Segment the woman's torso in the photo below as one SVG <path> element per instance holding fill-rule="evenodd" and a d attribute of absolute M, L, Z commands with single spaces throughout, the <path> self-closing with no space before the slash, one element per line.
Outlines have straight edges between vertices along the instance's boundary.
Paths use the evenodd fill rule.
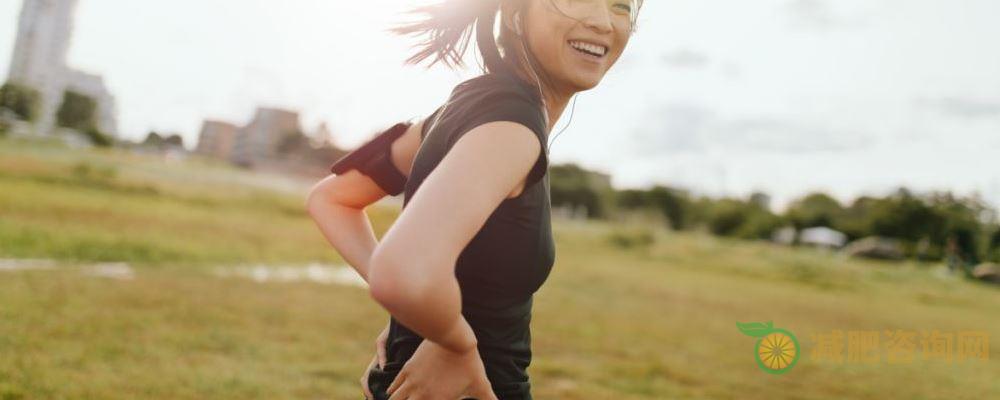
<path fill-rule="evenodd" d="M 542 150 L 523 190 L 517 197 L 505 199 L 495 210 L 460 255 L 456 263 L 456 275 L 462 294 L 462 311 L 476 335 L 488 377 L 500 400 L 531 399 L 527 370 L 531 360 L 530 324 L 533 295 L 546 280 L 554 262 L 555 251 L 551 228 L 546 123 L 536 91 L 523 80 L 509 73 L 503 72 L 479 76 L 464 82 L 455 88 L 446 106 L 438 109 L 425 123 L 424 139 L 415 157 L 404 194 L 404 209 L 415 192 L 461 135 L 486 122 L 501 120 L 519 122 L 530 128 L 539 139 Z M 405 363 L 413 355 L 423 338 L 390 317 L 386 367 L 370 371 L 369 386 L 378 399 L 385 399 L 385 390 Z"/>

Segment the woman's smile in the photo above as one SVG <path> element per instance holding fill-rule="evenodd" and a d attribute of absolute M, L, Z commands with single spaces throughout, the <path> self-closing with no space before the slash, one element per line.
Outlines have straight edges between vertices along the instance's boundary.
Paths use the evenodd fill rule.
<path fill-rule="evenodd" d="M 595 64 L 602 64 L 608 53 L 608 47 L 602 44 L 579 40 L 571 40 L 566 43 L 572 50 L 572 52 L 576 54 L 585 61 Z"/>

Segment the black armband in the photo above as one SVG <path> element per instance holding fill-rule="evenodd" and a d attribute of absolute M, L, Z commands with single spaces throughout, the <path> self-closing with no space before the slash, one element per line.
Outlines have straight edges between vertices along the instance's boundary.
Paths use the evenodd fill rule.
<path fill-rule="evenodd" d="M 392 163 L 391 154 L 391 146 L 394 141 L 406 132 L 410 125 L 409 123 L 398 123 L 384 132 L 380 133 L 363 145 L 339 159 L 331 166 L 330 171 L 338 175 L 345 173 L 352 169 L 356 169 L 373 180 L 383 191 L 394 196 L 403 192 L 407 177 Z"/>

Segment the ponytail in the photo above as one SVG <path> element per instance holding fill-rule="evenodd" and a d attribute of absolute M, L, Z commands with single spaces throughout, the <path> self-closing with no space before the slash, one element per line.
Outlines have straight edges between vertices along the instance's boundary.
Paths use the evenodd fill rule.
<path fill-rule="evenodd" d="M 476 34 L 476 43 L 484 60 L 484 72 L 494 71 L 504 66 L 499 52 L 493 30 L 502 0 L 442 0 L 436 4 L 417 7 L 411 12 L 426 15 L 422 20 L 392 28 L 395 34 L 425 37 L 417 46 L 419 50 L 406 60 L 406 64 L 418 64 L 430 58 L 429 67 L 442 61 L 447 67 L 454 69 L 464 67 L 463 57 L 471 40 L 474 26 Z"/>

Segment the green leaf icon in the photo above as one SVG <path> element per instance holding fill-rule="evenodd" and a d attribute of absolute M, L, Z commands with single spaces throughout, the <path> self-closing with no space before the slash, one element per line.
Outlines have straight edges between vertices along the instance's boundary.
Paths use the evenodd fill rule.
<path fill-rule="evenodd" d="M 773 326 L 773 322 L 770 321 L 765 323 L 761 322 L 736 323 L 739 330 L 744 334 L 753 337 L 762 337 L 770 333 L 774 330 Z"/>

